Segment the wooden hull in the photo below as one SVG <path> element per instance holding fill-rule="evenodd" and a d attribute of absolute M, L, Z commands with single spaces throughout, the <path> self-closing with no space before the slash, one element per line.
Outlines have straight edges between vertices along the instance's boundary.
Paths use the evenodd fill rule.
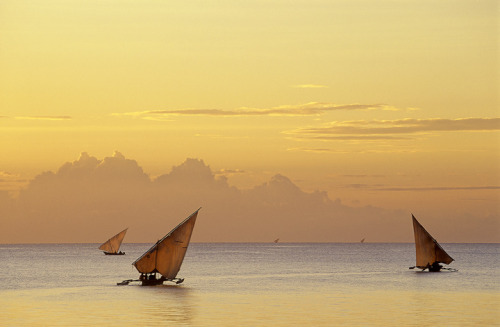
<path fill-rule="evenodd" d="M 143 279 L 139 279 L 142 283 L 141 282 L 141 286 L 153 286 L 162 285 L 164 281 L 168 281 L 172 282 L 176 284 L 180 284 L 185 280 L 181 278 L 167 279 L 163 277 L 160 278 L 156 278 L 148 279 L 149 278 Z"/>
<path fill-rule="evenodd" d="M 182 278 L 167 279 L 163 277 L 159 278 L 145 278 L 141 276 L 142 277 L 136 280 L 131 279 L 122 281 L 122 282 L 117 283 L 117 285 L 129 285 L 129 283 L 134 282 L 141 282 L 140 286 L 153 286 L 162 285 L 164 281 L 168 281 L 172 282 L 176 284 L 180 284 L 185 280 Z"/>
<path fill-rule="evenodd" d="M 142 286 L 153 286 L 162 285 L 165 280 L 166 279 L 154 279 L 152 280 L 142 280 Z"/>
<path fill-rule="evenodd" d="M 121 251 L 116 253 L 104 252 L 105 255 L 125 255 L 125 252 L 121 252 Z"/>

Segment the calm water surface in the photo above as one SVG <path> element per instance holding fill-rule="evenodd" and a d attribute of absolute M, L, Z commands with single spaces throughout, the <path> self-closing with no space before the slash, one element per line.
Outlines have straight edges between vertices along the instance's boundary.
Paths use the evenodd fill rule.
<path fill-rule="evenodd" d="M 152 287 L 128 286 L 115 286 L 121 280 L 139 277 L 131 263 L 149 248 L 151 244 L 123 244 L 121 249 L 128 254 L 124 256 L 106 256 L 97 249 L 97 244 L 0 245 L 0 326 L 271 326 L 485 326 L 500 326 L 500 244 L 444 244 L 443 246 L 456 261 L 451 264 L 459 272 L 423 273 L 407 269 L 414 264 L 414 244 L 301 244 L 248 244 L 220 243 L 214 244 L 192 243 L 178 277 L 186 278 L 183 284 Z"/>

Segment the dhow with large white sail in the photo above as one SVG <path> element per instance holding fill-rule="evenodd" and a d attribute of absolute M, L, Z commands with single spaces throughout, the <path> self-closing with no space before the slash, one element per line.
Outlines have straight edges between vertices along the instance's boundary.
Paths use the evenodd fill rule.
<path fill-rule="evenodd" d="M 117 285 L 126 285 L 133 281 L 140 281 L 143 286 L 161 285 L 165 281 L 170 281 L 179 284 L 185 280 L 177 277 L 177 276 L 188 248 L 197 217 L 198 213 L 201 208 L 199 208 L 155 244 L 147 251 L 135 261 L 132 263 L 141 274 L 139 280 L 125 280 Z"/>
<path fill-rule="evenodd" d="M 440 269 L 446 269 L 439 263 L 449 264 L 454 260 L 425 229 L 412 214 L 413 227 L 414 231 L 416 254 L 416 265 L 409 269 L 418 268 L 425 270 L 427 269 L 431 272 L 437 272 L 442 270 Z"/>
<path fill-rule="evenodd" d="M 99 249 L 103 251 L 105 255 L 123 255 L 126 253 L 119 250 L 122 242 L 128 229 L 127 227 L 126 229 L 117 234 L 99 246 Z"/>

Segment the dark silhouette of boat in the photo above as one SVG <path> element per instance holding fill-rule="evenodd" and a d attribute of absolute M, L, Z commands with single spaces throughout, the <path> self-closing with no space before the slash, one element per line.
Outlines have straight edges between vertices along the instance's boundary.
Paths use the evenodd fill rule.
<path fill-rule="evenodd" d="M 119 250 L 122 242 L 128 229 L 127 227 L 126 229 L 117 234 L 111 238 L 101 245 L 100 244 L 99 249 L 103 251 L 105 255 L 123 255 L 126 253 Z"/>
<path fill-rule="evenodd" d="M 416 265 L 410 269 L 418 268 L 424 270 L 428 269 L 431 272 L 438 272 L 444 269 L 450 270 L 449 268 L 445 268 L 439 263 L 449 264 L 454 260 L 425 229 L 412 214 L 412 218 L 414 231 L 416 254 Z"/>
<path fill-rule="evenodd" d="M 125 280 L 117 285 L 127 285 L 131 282 L 136 281 L 140 281 L 142 286 L 151 286 L 164 284 L 162 282 L 169 281 L 178 284 L 182 283 L 184 279 L 176 277 L 179 271 L 189 245 L 191 236 L 193 231 L 198 213 L 201 208 L 199 208 L 161 239 L 133 263 L 136 268 L 141 274 L 138 280 Z"/>

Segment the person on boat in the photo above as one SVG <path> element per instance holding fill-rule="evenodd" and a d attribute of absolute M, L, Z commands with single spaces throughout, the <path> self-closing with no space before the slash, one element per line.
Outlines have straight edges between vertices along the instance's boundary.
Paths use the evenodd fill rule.
<path fill-rule="evenodd" d="M 438 263 L 440 262 L 435 261 L 433 264 L 428 266 L 429 271 L 432 272 L 439 272 L 441 270 L 443 266 Z"/>

